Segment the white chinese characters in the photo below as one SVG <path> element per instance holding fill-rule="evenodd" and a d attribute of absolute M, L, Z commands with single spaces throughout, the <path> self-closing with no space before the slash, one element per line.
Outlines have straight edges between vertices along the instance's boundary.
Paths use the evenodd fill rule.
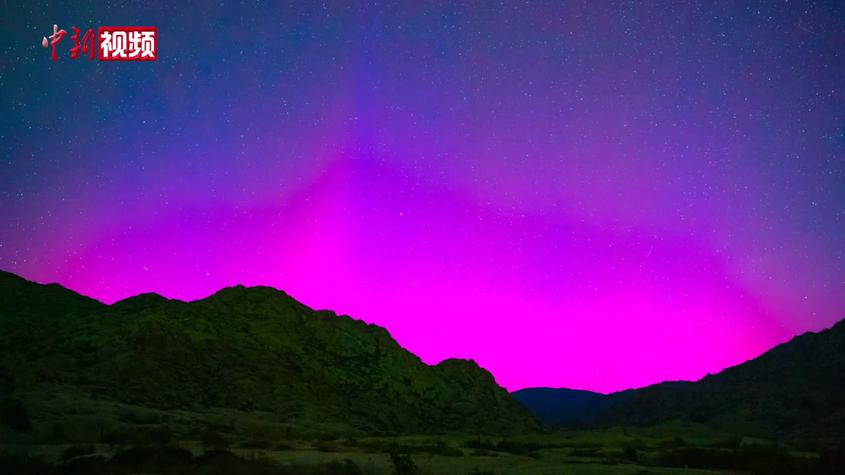
<path fill-rule="evenodd" d="M 102 27 L 99 32 L 100 44 L 100 59 L 112 61 L 133 61 L 156 60 L 156 30 L 152 28 L 134 27 L 124 29 L 120 27 Z"/>

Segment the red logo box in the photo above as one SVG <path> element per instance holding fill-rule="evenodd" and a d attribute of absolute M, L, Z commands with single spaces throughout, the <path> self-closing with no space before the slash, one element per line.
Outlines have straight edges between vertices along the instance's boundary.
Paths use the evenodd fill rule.
<path fill-rule="evenodd" d="M 157 57 L 157 27 L 121 26 L 104 26 L 98 28 L 98 42 L 99 60 L 104 61 L 155 61 Z"/>

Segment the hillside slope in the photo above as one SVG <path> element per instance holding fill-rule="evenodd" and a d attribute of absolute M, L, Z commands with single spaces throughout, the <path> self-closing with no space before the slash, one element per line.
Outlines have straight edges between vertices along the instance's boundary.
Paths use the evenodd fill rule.
<path fill-rule="evenodd" d="M 817 333 L 804 333 L 756 358 L 696 382 L 667 382 L 643 388 L 590 398 L 587 423 L 594 425 L 612 425 L 623 424 L 650 425 L 671 420 L 692 421 L 724 429 L 771 435 L 838 437 L 845 433 L 845 393 L 842 389 L 845 372 L 845 321 L 841 321 L 831 328 Z M 572 403 L 569 389 L 547 390 L 543 399 L 524 397 L 537 389 L 530 389 L 514 396 L 534 413 L 550 424 L 565 422 L 555 419 L 554 415 L 569 410 Z M 550 390 L 558 395 L 548 395 Z"/>
<path fill-rule="evenodd" d="M 776 434 L 818 436 L 840 436 L 845 433 L 845 393 L 842 389 L 845 372 L 845 321 L 841 321 L 831 328 L 817 333 L 806 333 L 778 346 L 758 357 L 714 375 L 710 375 L 695 383 L 665 383 L 637 390 L 614 394 L 615 401 L 603 415 L 601 420 L 610 423 L 627 423 L 647 424 L 670 419 L 685 419 L 717 426 L 743 428 Z"/>
<path fill-rule="evenodd" d="M 1 273 L 0 286 L 0 391 L 23 400 L 35 393 L 82 394 L 89 399 L 167 410 L 206 411 L 221 408 L 277 414 L 282 420 L 306 420 L 330 423 L 360 431 L 431 432 L 456 430 L 488 433 L 536 428 L 533 417 L 496 384 L 492 376 L 472 361 L 448 360 L 431 367 L 398 345 L 383 328 L 325 311 L 314 311 L 280 291 L 264 287 L 229 287 L 194 303 L 171 300 L 147 293 L 107 306 L 57 286 L 35 284 L 8 273 Z"/>

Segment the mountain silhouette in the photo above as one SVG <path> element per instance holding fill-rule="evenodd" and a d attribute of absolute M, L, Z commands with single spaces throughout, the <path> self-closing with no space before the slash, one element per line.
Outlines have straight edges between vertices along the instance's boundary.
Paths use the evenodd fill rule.
<path fill-rule="evenodd" d="M 41 401 L 67 394 L 86 400 L 168 410 L 203 411 L 221 409 L 271 414 L 292 424 L 307 421 L 351 431 L 428 433 L 457 430 L 490 433 L 535 429 L 536 420 L 472 360 L 449 359 L 431 367 L 398 345 L 384 328 L 327 311 L 314 311 L 283 292 L 269 287 L 228 287 L 202 300 L 187 302 L 167 299 L 155 294 L 142 294 L 108 306 L 56 285 L 40 285 L 6 272 L 0 274 L 0 398 L 21 395 L 20 400 Z"/>
<path fill-rule="evenodd" d="M 845 431 L 845 393 L 842 389 L 845 372 L 845 319 L 829 329 L 815 333 L 808 332 L 774 348 L 758 357 L 695 382 L 667 382 L 643 388 L 623 391 L 604 396 L 594 393 L 586 395 L 566 389 L 531 388 L 515 392 L 513 396 L 547 424 L 584 425 L 651 425 L 673 420 L 690 421 L 728 430 L 777 436 L 840 437 Z"/>
<path fill-rule="evenodd" d="M 510 393 L 514 399 L 528 408 L 541 420 L 551 425 L 580 426 L 590 424 L 603 411 L 607 409 L 609 399 L 603 394 L 589 391 L 557 388 L 536 387 L 538 388 L 527 388 Z"/>

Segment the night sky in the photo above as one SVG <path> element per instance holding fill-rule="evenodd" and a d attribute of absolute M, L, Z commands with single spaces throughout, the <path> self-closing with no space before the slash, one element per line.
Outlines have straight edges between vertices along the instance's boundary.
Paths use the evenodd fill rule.
<path fill-rule="evenodd" d="M 459 6 L 438 2 L 299 2 L 295 4 L 100 2 L 3 2 L 0 18 L 0 268 L 40 282 L 55 282 L 108 303 L 147 291 L 181 299 L 198 299 L 233 284 L 277 286 L 311 307 L 328 308 L 386 327 L 399 343 L 431 364 L 447 357 L 473 358 L 507 388 L 554 386 L 610 391 L 673 379 L 695 379 L 755 356 L 798 333 L 825 328 L 845 316 L 845 12 L 842 2 L 469 2 Z M 158 26 L 157 62 L 113 63 L 68 58 L 69 38 L 59 44 L 57 63 L 39 44 L 55 23 L 64 29 L 119 25 Z"/>

